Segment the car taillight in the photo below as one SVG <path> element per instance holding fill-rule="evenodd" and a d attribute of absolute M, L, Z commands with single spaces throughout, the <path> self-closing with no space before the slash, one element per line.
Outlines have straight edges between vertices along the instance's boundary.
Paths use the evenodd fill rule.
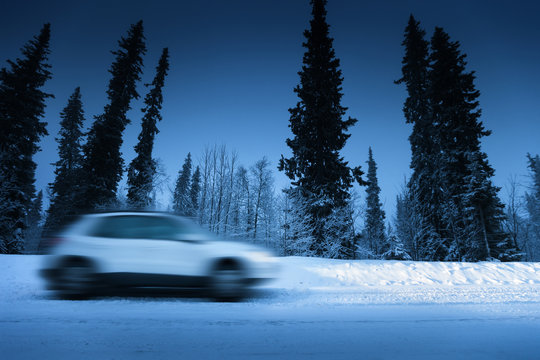
<path fill-rule="evenodd" d="M 51 247 L 57 246 L 58 245 L 64 241 L 65 241 L 65 238 L 61 237 L 57 237 L 49 239 L 49 244 L 47 244 Z"/>
<path fill-rule="evenodd" d="M 45 252 L 46 253 L 52 250 L 52 249 L 60 244 L 66 240 L 66 238 L 64 237 L 52 237 L 50 238 L 46 238 L 42 239 L 40 246 L 41 251 Z"/>

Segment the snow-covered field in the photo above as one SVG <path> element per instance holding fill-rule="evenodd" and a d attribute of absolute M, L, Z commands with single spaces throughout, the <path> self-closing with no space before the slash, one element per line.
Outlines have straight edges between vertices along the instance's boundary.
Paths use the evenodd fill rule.
<path fill-rule="evenodd" d="M 281 259 L 281 273 L 279 278 L 263 287 L 242 303 L 219 303 L 183 295 L 172 297 L 139 295 L 103 297 L 87 301 L 56 300 L 45 291 L 37 273 L 41 256 L 0 255 L 0 359 L 68 358 L 87 359 L 132 359 L 147 358 L 172 359 L 238 358 L 395 359 L 405 358 L 416 359 L 540 359 L 540 263 L 433 263 L 390 261 L 346 261 L 293 257 Z"/>

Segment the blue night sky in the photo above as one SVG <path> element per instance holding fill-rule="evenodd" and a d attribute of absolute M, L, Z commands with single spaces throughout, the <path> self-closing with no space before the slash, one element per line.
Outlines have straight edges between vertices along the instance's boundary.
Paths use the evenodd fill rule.
<path fill-rule="evenodd" d="M 309 0 L 233 0 L 229 1 L 21 1 L 4 4 L 0 17 L 1 66 L 6 66 L 6 60 L 20 56 L 19 48 L 40 31 L 42 24 L 50 21 L 52 29 L 50 62 L 53 76 L 44 89 L 57 97 L 47 101 L 46 118 L 50 135 L 41 141 L 42 151 L 34 157 L 38 164 L 36 187 L 43 190 L 53 179 L 53 167 L 49 164 L 57 160 L 55 137 L 59 129 L 59 113 L 76 86 L 80 85 L 88 127 L 106 103 L 105 92 L 109 77 L 108 72 L 118 40 L 134 22 L 143 19 L 148 50 L 144 60 L 145 70 L 139 89 L 142 98 L 146 92 L 141 83 L 151 83 L 162 47 L 169 47 L 171 67 L 164 91 L 163 117 L 156 140 L 154 156 L 161 159 L 170 177 L 171 184 L 189 151 L 197 161 L 205 146 L 217 144 L 238 152 L 240 163 L 249 166 L 265 155 L 275 168 L 281 154 L 290 155 L 284 140 L 291 135 L 288 126 L 288 109 L 298 101 L 292 89 L 298 84 L 303 52 L 303 31 L 309 26 L 310 10 Z M 382 200 L 393 217 L 395 197 L 409 172 L 410 152 L 408 137 L 412 128 L 403 121 L 402 105 L 406 95 L 404 87 L 392 83 L 400 77 L 403 32 L 410 12 L 419 20 L 430 38 L 435 26 L 442 26 L 467 54 L 468 69 L 476 72 L 484 125 L 494 133 L 483 141 L 483 148 L 496 172 L 493 183 L 504 187 L 512 174 L 523 184 L 527 183 L 526 153 L 540 154 L 540 109 L 538 102 L 540 91 L 540 27 L 538 23 L 539 5 L 533 1 L 358 1 L 330 0 L 327 8 L 331 34 L 344 77 L 342 105 L 349 107 L 348 115 L 359 120 L 351 131 L 352 136 L 342 153 L 351 165 L 366 165 L 368 146 L 372 147 L 379 169 L 379 184 L 382 189 Z M 127 165 L 134 156 L 133 147 L 140 129 L 142 101 L 132 103 L 131 122 L 125 131 L 122 151 Z M 275 170 L 276 187 L 280 188 L 288 184 L 284 175 Z M 503 189 L 500 194 L 505 201 L 507 192 Z"/>

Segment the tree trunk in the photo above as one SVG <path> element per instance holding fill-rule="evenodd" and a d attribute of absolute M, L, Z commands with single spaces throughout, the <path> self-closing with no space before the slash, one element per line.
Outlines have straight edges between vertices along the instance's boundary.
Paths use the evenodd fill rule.
<path fill-rule="evenodd" d="M 489 245 L 486 231 L 485 227 L 485 223 L 483 213 L 483 211 L 481 207 L 479 207 L 479 212 L 481 223 L 482 230 L 485 248 L 486 250 L 487 258 L 491 258 L 491 253 Z"/>

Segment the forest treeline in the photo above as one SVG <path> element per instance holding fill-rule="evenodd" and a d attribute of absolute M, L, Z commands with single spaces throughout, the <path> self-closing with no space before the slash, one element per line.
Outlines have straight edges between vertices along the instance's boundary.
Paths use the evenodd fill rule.
<path fill-rule="evenodd" d="M 107 92 L 107 102 L 88 130 L 84 129 L 83 89 L 76 87 L 59 116 L 61 128 L 57 137 L 58 151 L 54 182 L 48 186 L 49 208 L 43 211 L 43 191 L 36 192 L 34 156 L 39 149 L 40 139 L 48 134 L 44 118 L 46 100 L 54 96 L 41 90 L 52 75 L 48 60 L 51 25 L 45 24 L 38 35 L 21 48 L 21 57 L 11 62 L 0 73 L 0 253 L 38 253 L 41 234 L 52 232 L 75 215 L 98 210 L 113 209 L 154 210 L 159 207 L 159 192 L 170 191 L 171 203 L 165 205 L 170 212 L 189 217 L 217 235 L 263 244 L 280 254 L 349 259 L 390 259 L 436 261 L 540 261 L 540 157 L 526 153 L 531 177 L 528 193 L 520 197 L 514 180 L 505 204 L 501 201 L 498 188 L 491 183 L 494 171 L 481 147 L 481 140 L 490 134 L 480 119 L 479 92 L 474 85 L 475 73 L 467 69 L 466 55 L 442 28 L 436 27 L 430 39 L 412 14 L 405 29 L 403 42 L 402 75 L 395 83 L 406 88 L 407 94 L 403 107 L 405 121 L 411 125 L 411 174 L 397 198 L 395 214 L 385 214 L 381 203 L 376 160 L 370 144 L 366 144 L 367 169 L 350 165 L 340 153 L 350 136 L 349 130 L 358 120 L 345 116 L 347 109 L 341 104 L 343 77 L 326 18 L 326 0 L 313 0 L 310 24 L 306 30 L 300 80 L 294 91 L 298 98 L 297 104 L 289 109 L 291 137 L 285 140 L 292 154 L 274 163 L 265 157 L 246 167 L 240 164 L 238 154 L 223 145 L 205 146 L 195 158 L 191 153 L 179 155 L 179 169 L 174 184 L 168 184 L 162 165 L 153 152 L 154 141 L 157 136 L 170 62 L 168 48 L 163 49 L 150 84 L 146 84 L 140 131 L 133 158 L 127 165 L 120 151 L 132 101 L 141 97 L 136 88 L 141 79 L 146 46 L 142 21 L 132 25 L 115 50 Z M 291 180 L 286 189 L 275 189 L 273 174 L 276 166 Z M 356 183 L 366 195 L 361 202 L 353 189 Z M 118 186 L 125 175 L 127 180 L 125 189 Z"/>

